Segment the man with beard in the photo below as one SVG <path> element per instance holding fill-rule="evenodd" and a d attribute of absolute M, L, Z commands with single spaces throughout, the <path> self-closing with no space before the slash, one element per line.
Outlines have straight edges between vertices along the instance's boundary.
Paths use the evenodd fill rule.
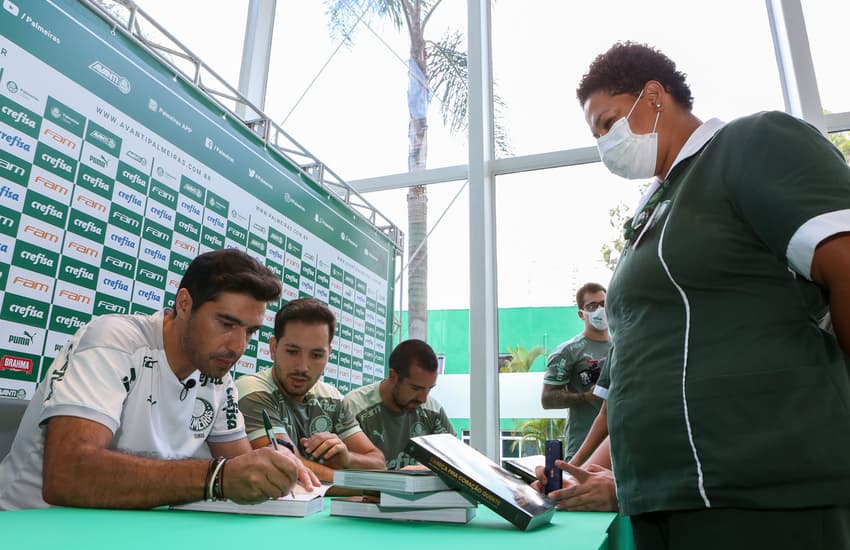
<path fill-rule="evenodd" d="M 411 339 L 400 343 L 389 356 L 389 377 L 379 382 L 354 390 L 346 395 L 344 402 L 351 409 L 363 430 L 372 442 L 384 453 L 387 468 L 393 470 L 416 464 L 416 460 L 404 452 L 410 437 L 439 433 L 455 433 L 443 407 L 434 399 L 429 397 L 429 393 L 436 384 L 438 367 L 436 354 L 428 344 L 420 340 Z"/>
<path fill-rule="evenodd" d="M 239 406 L 244 414 L 249 441 L 255 449 L 269 444 L 263 418 L 263 410 L 268 414 L 275 438 L 284 446 L 289 446 L 293 441 L 302 461 L 321 481 L 332 482 L 334 470 L 347 468 L 360 469 L 384 469 L 384 456 L 363 433 L 355 418 L 343 403 L 343 397 L 335 387 L 320 380 L 328 361 L 336 324 L 334 315 L 328 307 L 312 297 L 290 301 L 277 312 L 273 335 L 268 343 L 274 366 L 257 374 L 242 377 L 236 382 L 240 397 Z"/>
<path fill-rule="evenodd" d="M 288 494 L 297 479 L 308 487 L 319 483 L 289 450 L 275 451 L 270 447 L 252 450 L 247 438 L 230 370 L 263 322 L 267 303 L 279 299 L 282 283 L 267 269 L 245 253 L 234 250 L 220 250 L 203 254 L 191 262 L 177 290 L 174 307 L 151 315 L 108 315 L 96 318 L 79 330 L 57 355 L 29 405 L 8 456 L 0 464 L 0 509 L 43 508 L 51 505 L 105 508 L 145 508 L 203 500 L 229 499 L 242 503 L 254 503 Z"/>

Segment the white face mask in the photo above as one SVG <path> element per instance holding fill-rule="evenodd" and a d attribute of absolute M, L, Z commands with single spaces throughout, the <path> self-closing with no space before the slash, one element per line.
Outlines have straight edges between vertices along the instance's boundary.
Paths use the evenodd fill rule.
<path fill-rule="evenodd" d="M 655 172 L 658 145 L 656 129 L 660 113 L 657 112 L 652 132 L 648 134 L 634 134 L 628 123 L 628 119 L 637 105 L 642 95 L 642 90 L 626 117 L 621 118 L 614 123 L 606 134 L 598 138 L 597 145 L 602 162 L 612 173 L 628 179 L 642 179 L 652 177 Z"/>
<path fill-rule="evenodd" d="M 584 311 L 585 316 L 592 327 L 597 330 L 603 331 L 608 329 L 607 315 L 604 307 L 598 307 L 595 311 L 591 312 Z"/>

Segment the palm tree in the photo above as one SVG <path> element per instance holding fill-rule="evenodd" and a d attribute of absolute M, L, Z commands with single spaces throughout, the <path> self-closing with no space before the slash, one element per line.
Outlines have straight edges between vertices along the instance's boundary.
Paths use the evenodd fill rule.
<path fill-rule="evenodd" d="M 370 20 L 379 19 L 389 20 L 397 31 L 406 29 L 409 35 L 408 92 L 409 130 L 408 168 L 410 172 L 425 170 L 427 161 L 427 113 L 431 98 L 438 96 L 443 122 L 454 133 L 467 129 L 468 85 L 467 53 L 463 50 L 463 36 L 459 31 L 448 32 L 438 41 L 426 40 L 426 25 L 443 0 L 325 0 L 332 33 L 350 42 L 352 29 L 362 20 L 368 24 Z M 424 185 L 411 187 L 407 195 L 408 211 L 408 337 L 427 340 L 427 193 Z M 497 125 L 495 142 L 499 150 L 508 151 L 508 146 L 504 131 Z M 495 99 L 496 107 L 501 106 L 501 100 Z"/>

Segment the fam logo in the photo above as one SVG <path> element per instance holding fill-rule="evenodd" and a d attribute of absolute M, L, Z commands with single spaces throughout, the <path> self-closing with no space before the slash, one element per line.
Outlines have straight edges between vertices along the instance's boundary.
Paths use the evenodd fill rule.
<path fill-rule="evenodd" d="M 42 136 L 51 141 L 53 146 L 59 145 L 68 149 L 71 151 L 75 151 L 77 147 L 77 143 L 68 137 L 52 129 L 47 127 L 42 131 Z"/>
<path fill-rule="evenodd" d="M 288 204 L 291 204 L 301 211 L 306 213 L 306 211 L 305 207 L 298 202 L 287 192 L 284 195 L 285 202 Z"/>
<path fill-rule="evenodd" d="M 100 61 L 96 61 L 89 65 L 89 68 L 116 87 L 124 94 L 128 94 L 131 90 L 131 85 L 128 79 L 120 75 L 108 67 Z"/>
<path fill-rule="evenodd" d="M 203 398 L 197 397 L 194 406 L 191 419 L 190 420 L 190 429 L 197 432 L 203 432 L 211 426 L 214 420 L 214 410 L 211 404 Z"/>

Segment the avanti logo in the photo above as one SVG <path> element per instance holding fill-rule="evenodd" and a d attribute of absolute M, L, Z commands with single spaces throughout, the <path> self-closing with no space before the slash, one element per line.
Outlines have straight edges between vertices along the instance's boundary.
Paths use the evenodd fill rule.
<path fill-rule="evenodd" d="M 143 166 L 147 166 L 147 159 L 139 154 L 138 154 L 133 151 L 129 150 L 126 152 L 126 156 Z"/>
<path fill-rule="evenodd" d="M 98 74 L 120 90 L 124 94 L 128 94 L 131 90 L 131 85 L 128 79 L 120 75 L 108 67 L 100 61 L 96 61 L 89 65 L 89 68 Z"/>
<path fill-rule="evenodd" d="M 93 130 L 89 132 L 89 137 L 90 137 L 104 145 L 109 149 L 116 149 L 116 143 L 113 138 L 108 136 L 97 130 Z"/>

